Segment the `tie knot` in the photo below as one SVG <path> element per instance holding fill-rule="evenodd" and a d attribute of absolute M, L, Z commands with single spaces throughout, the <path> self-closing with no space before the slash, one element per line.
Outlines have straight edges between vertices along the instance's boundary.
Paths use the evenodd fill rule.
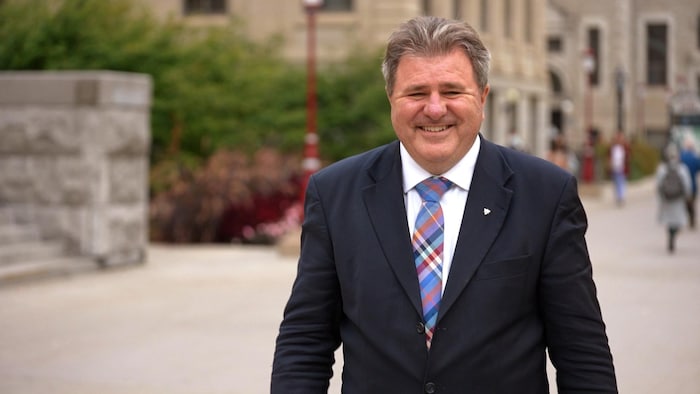
<path fill-rule="evenodd" d="M 452 186 L 452 182 L 447 179 L 443 177 L 431 177 L 427 178 L 415 186 L 416 189 L 421 197 L 424 201 L 439 202 L 443 194 Z"/>

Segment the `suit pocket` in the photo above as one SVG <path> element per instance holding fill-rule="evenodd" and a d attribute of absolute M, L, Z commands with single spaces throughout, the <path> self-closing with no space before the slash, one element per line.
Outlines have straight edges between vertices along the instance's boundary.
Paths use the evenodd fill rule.
<path fill-rule="evenodd" d="M 475 280 L 489 280 L 512 277 L 519 276 L 523 274 L 527 269 L 532 255 L 525 255 L 508 259 L 483 263 L 476 272 L 475 276 Z"/>

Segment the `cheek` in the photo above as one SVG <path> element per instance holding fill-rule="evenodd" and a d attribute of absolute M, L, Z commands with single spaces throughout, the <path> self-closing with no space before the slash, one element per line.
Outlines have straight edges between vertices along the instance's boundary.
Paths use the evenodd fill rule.
<path fill-rule="evenodd" d="M 408 104 L 398 105 L 392 106 L 391 111 L 392 122 L 397 123 L 405 124 L 410 122 L 414 118 L 416 111 L 416 106 Z"/>

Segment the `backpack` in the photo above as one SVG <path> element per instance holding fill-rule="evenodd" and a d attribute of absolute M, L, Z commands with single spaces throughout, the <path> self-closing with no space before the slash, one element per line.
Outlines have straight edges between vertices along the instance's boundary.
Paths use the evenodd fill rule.
<path fill-rule="evenodd" d="M 659 190 L 662 197 L 667 200 L 672 200 L 680 198 L 684 196 L 684 186 L 679 172 L 677 168 L 671 167 L 669 166 L 659 186 Z"/>

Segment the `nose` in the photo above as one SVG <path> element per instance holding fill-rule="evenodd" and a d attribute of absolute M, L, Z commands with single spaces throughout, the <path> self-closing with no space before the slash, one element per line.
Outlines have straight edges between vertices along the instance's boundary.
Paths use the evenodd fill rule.
<path fill-rule="evenodd" d="M 425 105 L 424 110 L 424 114 L 430 118 L 436 120 L 440 118 L 445 115 L 446 111 L 446 106 L 441 97 L 439 93 L 434 93 L 429 96 L 428 101 Z"/>

